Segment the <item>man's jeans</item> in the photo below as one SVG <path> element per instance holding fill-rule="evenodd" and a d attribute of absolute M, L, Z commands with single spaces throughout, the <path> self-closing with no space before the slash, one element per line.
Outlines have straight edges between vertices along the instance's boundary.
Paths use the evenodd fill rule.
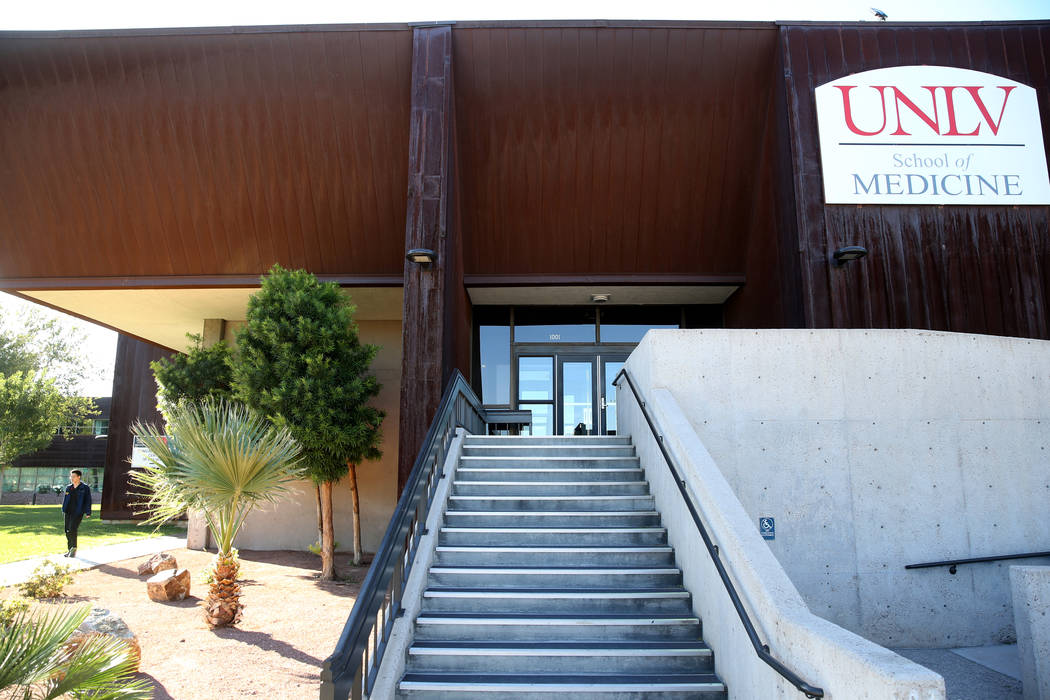
<path fill-rule="evenodd" d="M 84 516 L 81 514 L 75 514 L 65 513 L 65 532 L 67 540 L 67 549 L 75 549 L 77 546 L 77 539 L 78 529 Z"/>

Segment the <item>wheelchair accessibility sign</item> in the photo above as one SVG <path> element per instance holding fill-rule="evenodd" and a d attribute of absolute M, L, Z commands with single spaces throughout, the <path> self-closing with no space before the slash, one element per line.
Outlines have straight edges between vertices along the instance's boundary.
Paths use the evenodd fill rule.
<path fill-rule="evenodd" d="M 775 540 L 775 520 L 771 517 L 761 517 L 759 520 L 759 527 L 761 535 L 765 540 Z"/>

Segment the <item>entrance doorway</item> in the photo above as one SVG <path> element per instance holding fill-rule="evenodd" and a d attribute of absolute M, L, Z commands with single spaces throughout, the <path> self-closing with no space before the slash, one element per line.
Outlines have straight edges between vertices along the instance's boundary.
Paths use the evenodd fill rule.
<path fill-rule="evenodd" d="M 607 353 L 600 350 L 583 353 L 580 349 L 535 347 L 516 355 L 518 408 L 532 411 L 532 435 L 616 435 L 616 391 L 612 383 L 627 359 L 627 354 L 622 352 Z"/>

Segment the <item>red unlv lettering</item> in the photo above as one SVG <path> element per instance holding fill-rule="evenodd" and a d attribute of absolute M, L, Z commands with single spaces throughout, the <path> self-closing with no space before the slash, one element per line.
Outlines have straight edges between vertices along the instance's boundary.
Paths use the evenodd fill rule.
<path fill-rule="evenodd" d="M 1003 91 L 1003 100 L 998 118 L 994 119 L 980 92 L 981 86 L 921 86 L 929 95 L 928 102 L 925 95 L 913 99 L 897 86 L 873 85 L 871 89 L 878 91 L 882 115 L 881 123 L 876 130 L 865 130 L 858 125 L 854 116 L 850 91 L 860 86 L 854 85 L 835 85 L 842 95 L 845 124 L 850 131 L 860 136 L 874 136 L 884 133 L 889 125 L 889 111 L 886 105 L 891 99 L 896 120 L 895 128 L 889 135 L 908 136 L 913 135 L 905 129 L 901 118 L 902 106 L 912 113 L 934 133 L 943 136 L 976 136 L 980 134 L 982 126 L 986 125 L 993 135 L 997 135 L 1001 126 L 1009 96 L 1016 86 L 995 86 Z M 960 132 L 958 123 L 956 90 L 965 91 L 979 111 L 983 119 L 970 132 Z M 945 114 L 938 114 L 938 90 L 943 91 Z M 947 122 L 947 130 L 941 131 L 944 116 Z M 921 105 L 930 104 L 929 109 Z"/>

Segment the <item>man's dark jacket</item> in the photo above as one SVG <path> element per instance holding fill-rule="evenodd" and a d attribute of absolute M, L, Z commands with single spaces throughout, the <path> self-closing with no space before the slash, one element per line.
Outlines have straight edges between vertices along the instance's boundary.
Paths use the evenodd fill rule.
<path fill-rule="evenodd" d="M 78 486 L 74 487 L 71 483 L 66 488 L 62 508 L 62 512 L 73 515 L 91 515 L 91 494 L 90 487 L 82 481 Z"/>

